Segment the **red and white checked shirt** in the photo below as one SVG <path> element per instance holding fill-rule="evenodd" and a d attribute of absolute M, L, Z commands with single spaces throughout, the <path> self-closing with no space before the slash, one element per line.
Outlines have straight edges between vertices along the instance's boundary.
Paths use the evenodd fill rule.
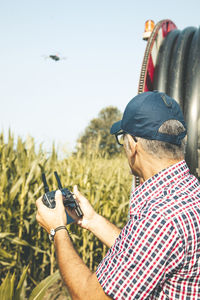
<path fill-rule="evenodd" d="M 115 299 L 181 299 L 183 300 L 200 299 L 200 185 L 197 179 L 190 172 L 184 160 L 162 171 L 146 181 L 133 192 L 130 203 L 130 219 L 98 267 L 96 273 L 99 281 L 106 294 Z"/>

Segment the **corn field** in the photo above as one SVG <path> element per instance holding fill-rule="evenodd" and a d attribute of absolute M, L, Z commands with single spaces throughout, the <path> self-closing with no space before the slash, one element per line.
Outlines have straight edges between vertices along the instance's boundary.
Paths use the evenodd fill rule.
<path fill-rule="evenodd" d="M 54 145 L 50 155 L 43 150 L 41 145 L 36 152 L 34 138 L 27 138 L 24 142 L 19 136 L 16 141 L 10 132 L 6 143 L 2 132 L 0 138 L 0 286 L 0 299 L 28 299 L 33 290 L 38 291 L 41 287 L 40 282 L 47 282 L 47 278 L 54 278 L 57 282 L 55 289 L 53 284 L 49 284 L 48 295 L 39 298 L 35 297 L 30 299 L 58 299 L 59 293 L 66 296 L 61 299 L 70 299 L 66 292 L 64 292 L 57 268 L 54 247 L 50 242 L 47 234 L 37 223 L 35 218 L 36 212 L 35 202 L 44 192 L 40 173 L 45 172 L 50 189 L 57 189 L 56 180 L 53 173 L 57 171 L 64 186 L 73 191 L 73 185 L 77 184 L 81 192 L 88 198 L 95 209 L 97 211 L 119 227 L 123 227 L 127 219 L 129 197 L 132 179 L 129 173 L 128 164 L 124 154 L 110 159 L 105 155 L 99 154 L 97 150 L 88 148 L 85 154 L 78 152 L 61 159 L 57 155 Z M 74 244 L 82 259 L 93 272 L 106 253 L 107 249 L 93 234 L 73 224 L 68 226 Z"/>

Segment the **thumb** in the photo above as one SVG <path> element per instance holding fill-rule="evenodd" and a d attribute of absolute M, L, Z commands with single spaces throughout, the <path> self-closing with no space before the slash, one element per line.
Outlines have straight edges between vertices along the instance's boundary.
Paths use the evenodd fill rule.
<path fill-rule="evenodd" d="M 56 207 L 60 207 L 63 206 L 63 199 L 62 194 L 60 190 L 57 190 L 55 195 Z"/>
<path fill-rule="evenodd" d="M 73 188 L 73 192 L 77 201 L 79 202 L 84 199 L 84 197 L 78 189 L 77 185 L 76 184 Z"/>
<path fill-rule="evenodd" d="M 73 192 L 77 199 L 78 198 L 80 197 L 80 193 L 76 184 L 73 188 Z"/>

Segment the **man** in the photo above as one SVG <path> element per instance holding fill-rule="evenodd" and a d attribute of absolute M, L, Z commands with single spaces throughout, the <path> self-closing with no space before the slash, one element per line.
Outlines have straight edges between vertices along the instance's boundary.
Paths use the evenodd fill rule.
<path fill-rule="evenodd" d="M 111 134 L 115 135 L 118 143 L 123 145 L 132 173 L 140 177 L 142 184 L 133 191 L 130 202 L 130 218 L 124 228 L 120 230 L 94 211 L 87 200 L 75 187 L 74 192 L 84 214 L 83 218 L 76 221 L 79 225 L 91 231 L 104 243 L 111 248 L 98 267 L 96 273 L 92 273 L 83 262 L 75 251 L 65 228 L 66 216 L 60 191 L 56 192 L 56 209 L 49 209 L 44 206 L 40 198 L 37 202 L 37 221 L 48 231 L 58 228 L 55 235 L 54 240 L 60 272 L 70 292 L 73 299 L 200 299 L 200 188 L 198 180 L 190 174 L 184 159 L 184 153 L 186 134 L 186 127 L 182 113 L 177 102 L 165 94 L 156 91 L 139 94 L 129 102 L 124 112 L 122 120 L 114 124 L 111 129 Z"/>

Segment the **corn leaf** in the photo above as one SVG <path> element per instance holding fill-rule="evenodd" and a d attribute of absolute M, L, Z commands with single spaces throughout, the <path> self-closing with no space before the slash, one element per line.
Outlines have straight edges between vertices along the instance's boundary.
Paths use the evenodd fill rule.
<path fill-rule="evenodd" d="M 14 235 L 14 234 L 7 232 L 1 232 L 0 235 L 0 239 L 2 239 L 8 236 L 10 236 Z"/>
<path fill-rule="evenodd" d="M 3 300 L 12 300 L 13 298 L 14 282 L 15 278 L 15 274 L 12 275 L 9 273 L 8 272 L 5 278 L 0 287 L 0 299 Z"/>
<path fill-rule="evenodd" d="M 11 254 L 4 250 L 0 248 L 0 258 L 12 259 L 13 257 Z"/>
<path fill-rule="evenodd" d="M 29 265 L 25 268 L 24 269 L 20 278 L 20 280 L 17 286 L 16 291 L 14 296 L 14 300 L 22 300 L 24 299 L 25 291 L 25 283 L 24 285 L 26 277 L 29 266 Z"/>
<path fill-rule="evenodd" d="M 60 278 L 60 275 L 58 271 L 56 271 L 56 272 L 46 278 L 37 285 L 32 292 L 29 298 L 29 300 L 42 300 L 45 298 L 43 298 L 47 289 Z"/>
<path fill-rule="evenodd" d="M 12 244 L 16 244 L 17 245 L 29 247 L 35 250 L 36 251 L 43 253 L 46 253 L 46 251 L 42 250 L 39 248 L 32 245 L 26 241 L 21 239 L 17 237 L 16 237 L 12 239 L 8 238 L 11 242 Z"/>

